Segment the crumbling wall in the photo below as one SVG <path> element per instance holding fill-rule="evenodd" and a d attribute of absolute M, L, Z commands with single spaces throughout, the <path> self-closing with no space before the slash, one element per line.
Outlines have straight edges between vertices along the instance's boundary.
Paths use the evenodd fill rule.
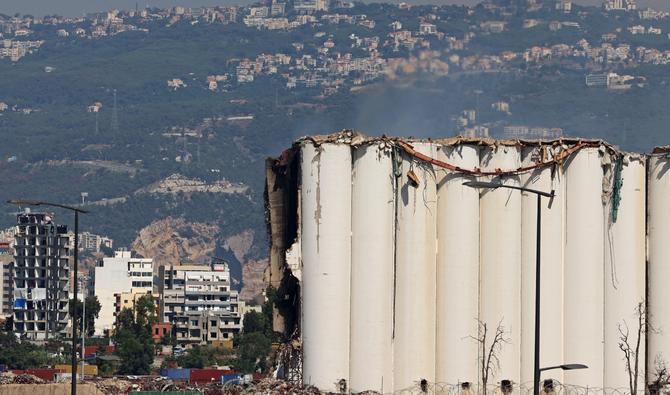
<path fill-rule="evenodd" d="M 297 236 L 299 219 L 298 206 L 299 170 L 298 165 L 299 150 L 292 148 L 285 151 L 277 158 L 267 158 L 266 163 L 266 187 L 265 191 L 266 209 L 266 222 L 268 229 L 270 244 L 269 266 L 266 271 L 266 282 L 275 291 L 274 295 L 270 295 L 273 299 L 273 329 L 287 337 L 292 336 L 297 329 L 300 305 L 299 300 L 299 284 L 287 266 L 286 252 L 296 240 Z"/>

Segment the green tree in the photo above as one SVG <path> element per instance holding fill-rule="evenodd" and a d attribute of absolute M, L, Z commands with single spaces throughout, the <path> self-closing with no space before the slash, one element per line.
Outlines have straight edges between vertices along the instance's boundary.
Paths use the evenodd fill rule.
<path fill-rule="evenodd" d="M 0 364 L 5 364 L 11 368 L 20 369 L 38 368 L 43 367 L 59 362 L 58 358 L 50 356 L 46 348 L 38 346 L 26 341 L 20 342 L 12 332 L 4 331 L 0 331 L 0 358 Z"/>
<path fill-rule="evenodd" d="M 118 372 L 121 374 L 149 374 L 153 362 L 154 350 L 155 349 L 151 330 L 151 325 L 157 322 L 154 299 L 151 295 L 144 295 L 136 301 L 134 310 L 127 309 L 123 309 L 117 317 L 116 328 L 114 339 L 117 347 L 115 353 L 121 358 L 122 362 Z"/>
<path fill-rule="evenodd" d="M 187 352 L 187 354 L 178 358 L 177 359 L 179 366 L 186 368 L 202 368 L 206 366 L 210 365 L 210 360 L 208 350 L 199 346 L 195 346 Z"/>
<path fill-rule="evenodd" d="M 243 329 L 244 333 L 252 333 L 257 332 L 266 334 L 271 328 L 266 316 L 264 314 L 253 311 L 245 313 L 243 322 L 244 322 Z"/>
<path fill-rule="evenodd" d="M 235 364 L 235 368 L 240 371 L 246 373 L 250 373 L 258 371 L 262 371 L 266 369 L 266 360 L 271 350 L 271 340 L 261 332 L 254 332 L 252 333 L 246 333 L 242 334 L 237 337 L 237 347 L 239 356 Z"/>
<path fill-rule="evenodd" d="M 86 317 L 85 317 L 87 336 L 93 336 L 95 327 L 94 328 L 95 321 L 98 317 L 101 306 L 96 296 L 90 296 L 85 299 L 86 307 L 85 311 Z M 69 305 L 69 314 L 73 315 L 73 309 L 76 308 L 77 312 L 77 324 L 80 331 L 82 326 L 81 326 L 83 311 L 83 304 L 77 299 L 71 299 Z"/>

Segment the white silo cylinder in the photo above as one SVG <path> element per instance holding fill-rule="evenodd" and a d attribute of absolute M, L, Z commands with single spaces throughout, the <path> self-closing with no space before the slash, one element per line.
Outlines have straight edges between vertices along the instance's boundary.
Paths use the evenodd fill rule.
<path fill-rule="evenodd" d="M 338 381 L 342 379 L 349 381 L 350 282 L 351 258 L 351 151 L 350 145 L 324 144 L 316 147 L 311 143 L 304 143 L 302 148 L 301 169 L 302 182 L 301 189 L 301 241 L 303 265 L 302 300 L 303 378 L 304 384 L 310 384 L 327 391 L 336 391 Z"/>
<path fill-rule="evenodd" d="M 438 184 L 437 193 L 438 200 L 437 211 L 437 316 L 436 381 L 440 383 L 454 383 L 470 382 L 476 385 L 478 381 L 478 345 L 471 337 L 477 337 L 478 331 L 479 269 L 479 191 L 461 184 L 474 178 L 458 173 L 436 168 Z M 465 169 L 474 169 L 479 167 L 479 147 L 472 145 L 441 146 L 437 153 L 437 159 L 450 163 Z"/>
<path fill-rule="evenodd" d="M 555 366 L 563 363 L 563 252 L 565 229 L 564 225 L 565 187 L 563 170 L 558 166 L 534 170 L 521 175 L 521 186 L 545 192 L 554 191 L 555 195 L 552 199 L 545 197 L 541 197 L 541 251 L 540 332 L 541 336 L 540 359 L 540 366 Z M 521 319 L 522 324 L 521 335 L 521 383 L 527 388 L 532 388 L 534 376 L 535 302 L 536 241 L 537 233 L 537 194 L 523 192 L 522 197 L 522 220 Z M 523 166 L 531 166 L 541 160 L 547 160 L 555 155 L 550 146 L 542 148 L 548 151 L 545 157 L 539 147 L 526 147 L 523 153 Z M 551 378 L 563 382 L 563 373 L 560 369 L 543 373 L 541 379 Z"/>
<path fill-rule="evenodd" d="M 432 166 L 403 154 L 402 175 L 398 180 L 397 203 L 397 227 L 396 277 L 394 349 L 394 390 L 398 391 L 415 386 L 423 379 L 433 383 L 435 376 L 435 304 L 436 292 L 435 288 L 436 262 L 436 218 L 437 204 L 435 175 Z M 415 143 L 414 148 L 425 155 L 434 156 L 433 144 L 427 143 Z M 413 185 L 407 175 L 411 171 L 418 177 L 419 185 Z"/>
<path fill-rule="evenodd" d="M 638 319 L 636 312 L 639 303 L 644 303 L 646 290 L 646 223 L 646 172 L 644 160 L 630 156 L 627 164 L 622 165 L 620 199 L 615 222 L 613 215 L 613 199 L 609 202 L 606 213 L 605 262 L 605 337 L 604 348 L 605 356 L 604 387 L 629 390 L 629 378 L 623 352 L 619 349 L 620 337 L 619 326 L 624 331 L 629 330 L 629 344 L 634 350 L 637 337 Z M 642 333 L 640 345 L 638 388 L 644 390 L 645 354 L 644 337 Z"/>
<path fill-rule="evenodd" d="M 352 392 L 360 392 L 372 390 L 382 393 L 392 392 L 393 285 L 394 243 L 395 216 L 394 183 L 390 150 L 381 148 L 379 144 L 369 144 L 355 149 L 354 153 L 352 199 L 352 259 L 351 304 L 350 387 Z"/>
<path fill-rule="evenodd" d="M 520 380 L 520 295 L 521 275 L 520 271 L 521 255 L 521 199 L 519 191 L 505 188 L 481 191 L 480 208 L 480 321 L 488 326 L 488 342 L 492 338 L 499 323 L 504 328 L 506 341 L 499 352 L 500 366 L 489 379 L 489 384 L 495 383 L 501 380 L 511 380 L 517 386 Z M 484 171 L 515 170 L 520 167 L 520 148 L 515 146 L 501 146 L 483 148 L 481 156 L 481 166 Z M 492 177 L 492 180 L 519 187 L 519 176 Z"/>
<path fill-rule="evenodd" d="M 658 359 L 670 364 L 670 314 L 668 310 L 668 301 L 670 301 L 670 287 L 667 282 L 670 277 L 670 165 L 670 156 L 665 152 L 660 152 L 652 155 L 649 161 L 648 190 L 648 202 L 649 206 L 648 223 L 649 246 L 648 267 L 648 312 L 651 322 L 656 330 L 648 332 L 647 355 L 648 380 L 652 382 L 655 378 L 655 366 Z"/>
<path fill-rule="evenodd" d="M 586 387 L 602 387 L 604 363 L 603 359 L 604 311 L 604 210 L 602 202 L 603 176 L 600 154 L 598 148 L 585 148 L 574 154 L 566 164 L 566 236 L 564 272 L 564 363 L 584 363 L 590 368 L 582 370 L 566 371 L 564 375 L 564 383 Z"/>

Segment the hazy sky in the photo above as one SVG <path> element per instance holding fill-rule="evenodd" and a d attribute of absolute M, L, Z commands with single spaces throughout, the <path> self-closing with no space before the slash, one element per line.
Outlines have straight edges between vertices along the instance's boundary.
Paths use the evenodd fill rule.
<path fill-rule="evenodd" d="M 136 4 L 140 7 L 145 7 L 146 5 L 163 7 L 175 5 L 194 6 L 204 6 L 249 3 L 253 0 L 0 0 L 0 13 L 9 14 L 17 13 L 38 15 L 55 14 L 71 16 L 89 12 L 103 11 L 115 8 L 124 9 L 134 8 Z M 474 5 L 481 0 L 404 0 L 413 3 L 465 4 Z M 649 6 L 659 9 L 670 10 L 670 0 L 638 0 L 639 7 Z M 602 0 L 576 0 L 575 3 L 593 5 L 602 3 Z"/>

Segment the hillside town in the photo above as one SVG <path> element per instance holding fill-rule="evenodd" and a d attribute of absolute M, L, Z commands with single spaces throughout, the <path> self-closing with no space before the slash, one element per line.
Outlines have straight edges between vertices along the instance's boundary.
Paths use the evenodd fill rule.
<path fill-rule="evenodd" d="M 461 72 L 511 72 L 549 65 L 591 73 L 634 68 L 642 64 L 661 65 L 670 63 L 668 13 L 651 9 L 638 9 L 634 1 L 606 0 L 601 9 L 575 6 L 570 0 L 542 1 L 528 0 L 523 20 L 517 20 L 504 2 L 486 1 L 474 8 L 411 6 L 401 2 L 392 13 L 397 19 L 385 23 L 386 17 L 378 10 L 371 14 L 358 12 L 362 4 L 345 1 L 301 0 L 289 3 L 277 2 L 248 6 L 191 8 L 178 6 L 166 9 L 117 10 L 75 18 L 53 16 L 38 18 L 26 16 L 0 17 L 0 57 L 15 62 L 40 50 L 43 45 L 86 40 L 102 40 L 122 34 L 150 34 L 156 30 L 188 25 L 195 29 L 202 25 L 239 25 L 262 32 L 283 31 L 304 39 L 291 43 L 291 52 L 260 51 L 254 58 L 233 58 L 217 73 L 196 79 L 195 85 L 187 75 L 176 75 L 166 82 L 166 88 L 172 91 L 194 87 L 214 91 L 229 91 L 262 77 L 280 78 L 287 89 L 319 88 L 325 96 L 345 87 L 349 88 L 408 73 L 429 72 L 437 76 Z M 557 43 L 547 46 L 534 45 L 524 49 L 495 51 L 481 47 L 481 42 L 500 36 L 502 40 L 511 40 L 513 35 L 537 33 L 547 36 Z M 617 28 L 594 36 L 592 31 L 586 29 L 589 19 L 601 15 L 618 18 L 619 13 L 626 14 Z M 351 33 L 334 35 L 333 28 Z M 561 41 L 562 37 L 577 37 L 577 40 Z M 634 44 L 643 36 L 645 45 Z M 365 6 L 366 11 L 374 11 L 374 6 Z"/>

